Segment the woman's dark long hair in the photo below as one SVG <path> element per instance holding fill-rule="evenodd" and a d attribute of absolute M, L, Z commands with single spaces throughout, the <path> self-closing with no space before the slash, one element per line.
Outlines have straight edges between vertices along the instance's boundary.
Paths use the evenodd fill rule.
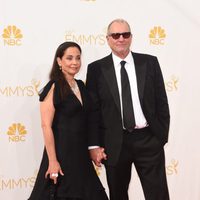
<path fill-rule="evenodd" d="M 59 84 L 60 92 L 61 99 L 63 100 L 71 91 L 70 87 L 61 70 L 59 64 L 58 66 L 57 58 L 59 57 L 61 60 L 65 52 L 65 50 L 69 48 L 70 47 L 75 47 L 79 49 L 80 53 L 82 52 L 81 48 L 78 44 L 74 42 L 68 41 L 63 43 L 57 48 L 53 62 L 53 65 L 49 76 L 50 80 L 56 81 Z"/>

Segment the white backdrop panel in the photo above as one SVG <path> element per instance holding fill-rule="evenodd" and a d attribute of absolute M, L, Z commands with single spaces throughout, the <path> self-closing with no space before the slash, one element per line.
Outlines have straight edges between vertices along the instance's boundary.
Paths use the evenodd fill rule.
<path fill-rule="evenodd" d="M 52 64 L 54 54 L 58 45 L 67 40 L 78 42 L 83 49 L 82 68 L 77 77 L 85 81 L 87 64 L 110 53 L 105 37 L 107 24 L 115 18 L 125 18 L 132 26 L 133 40 L 132 51 L 152 54 L 158 57 L 164 76 L 171 112 L 171 121 L 169 143 L 165 146 L 166 154 L 166 168 L 171 200 L 200 200 L 200 160 L 199 155 L 200 149 L 199 140 L 200 120 L 197 112 L 200 108 L 199 56 L 200 46 L 200 22 L 199 1 L 195 0 L 190 1 L 182 0 L 156 0 L 148 1 L 142 0 L 138 1 L 134 0 L 76 0 L 28 1 L 0 0 L 0 132 L 0 199 L 13 200 L 18 199 L 23 200 L 27 199 L 33 187 L 43 151 L 43 140 L 40 123 L 38 96 L 38 91 L 44 86 L 48 79 L 48 74 Z M 139 179 L 133 166 L 131 185 L 129 189 L 130 199 L 144 200 L 144 198 Z M 96 170 L 100 173 L 100 177 L 108 192 L 104 168 Z M 156 32 L 151 38 L 149 35 L 151 30 L 160 26 L 165 35 Z M 14 25 L 19 31 L 18 35 L 14 31 Z M 10 25 L 11 34 L 6 34 Z"/>

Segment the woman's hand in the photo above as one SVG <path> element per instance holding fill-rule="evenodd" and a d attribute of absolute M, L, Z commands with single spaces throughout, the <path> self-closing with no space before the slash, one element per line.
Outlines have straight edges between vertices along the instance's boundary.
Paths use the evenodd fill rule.
<path fill-rule="evenodd" d="M 47 178 L 49 174 L 50 179 L 52 179 L 55 185 L 57 182 L 58 176 L 60 175 L 64 176 L 64 173 L 63 173 L 60 165 L 58 161 L 49 161 L 49 165 L 48 169 L 45 174 L 45 178 Z"/>

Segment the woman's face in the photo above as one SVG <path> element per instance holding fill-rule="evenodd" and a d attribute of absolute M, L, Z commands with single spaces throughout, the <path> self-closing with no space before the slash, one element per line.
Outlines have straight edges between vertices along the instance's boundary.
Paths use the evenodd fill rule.
<path fill-rule="evenodd" d="M 62 68 L 61 69 L 65 76 L 73 76 L 78 73 L 81 65 L 81 54 L 78 48 L 76 47 L 70 47 L 66 49 L 62 58 L 57 58 L 58 65 Z"/>

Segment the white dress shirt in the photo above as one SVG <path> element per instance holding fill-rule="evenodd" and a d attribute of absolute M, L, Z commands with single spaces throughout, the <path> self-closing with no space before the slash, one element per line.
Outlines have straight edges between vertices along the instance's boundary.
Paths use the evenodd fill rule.
<path fill-rule="evenodd" d="M 129 53 L 125 59 L 122 60 L 126 61 L 125 68 L 127 72 L 129 79 L 130 84 L 132 101 L 133 105 L 135 120 L 135 124 L 136 124 L 135 128 L 143 128 L 147 126 L 147 122 L 143 113 L 139 99 L 138 92 L 137 81 L 136 77 L 135 66 L 132 54 L 130 51 Z M 116 76 L 119 92 L 121 108 L 121 114 L 123 119 L 122 110 L 122 106 L 121 87 L 121 73 L 120 75 L 121 66 L 120 61 L 121 63 L 122 59 L 118 57 L 114 54 L 112 52 L 112 55 Z"/>
<path fill-rule="evenodd" d="M 136 125 L 135 126 L 136 129 L 140 129 L 145 127 L 148 126 L 147 122 L 143 113 L 139 99 L 138 92 L 137 82 L 136 77 L 135 66 L 132 54 L 129 51 L 129 53 L 125 59 L 122 60 L 126 61 L 125 68 L 128 74 L 130 84 L 132 101 L 134 110 L 135 122 Z M 122 110 L 122 106 L 121 87 L 121 76 L 120 69 L 121 71 L 121 66 L 120 61 L 121 63 L 122 59 L 118 57 L 114 54 L 112 52 L 112 55 L 114 66 L 119 92 L 121 108 L 121 115 L 123 120 Z M 88 149 L 93 149 L 99 147 L 97 146 L 89 146 Z"/>

